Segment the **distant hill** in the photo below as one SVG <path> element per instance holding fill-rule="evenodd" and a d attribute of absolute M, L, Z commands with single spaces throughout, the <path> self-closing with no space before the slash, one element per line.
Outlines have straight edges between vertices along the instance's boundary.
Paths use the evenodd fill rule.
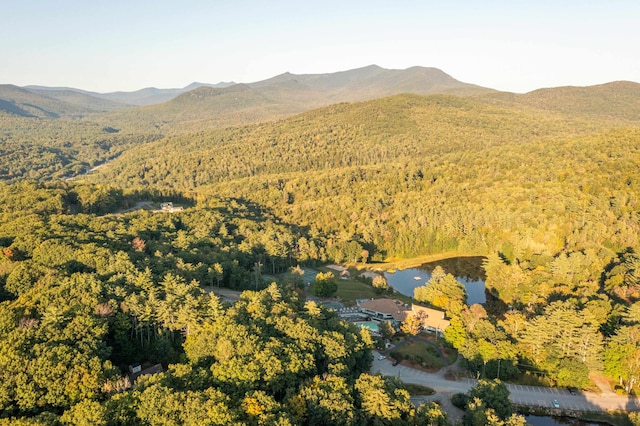
<path fill-rule="evenodd" d="M 98 106 L 100 100 L 96 100 L 96 105 L 88 106 L 93 102 L 81 94 L 73 95 L 67 92 L 66 100 L 71 100 L 71 102 L 44 95 L 39 93 L 12 85 L 0 85 L 0 110 L 10 114 L 22 117 L 53 118 L 70 117 L 75 118 L 106 111 Z"/>
<path fill-rule="evenodd" d="M 337 101 L 355 101 L 372 99 L 401 93 L 424 94 L 444 94 L 467 95 L 477 93 L 485 93 L 492 90 L 478 86 L 461 82 L 455 79 L 437 68 L 413 67 L 403 70 L 385 69 L 376 65 L 335 73 L 298 75 L 286 73 L 264 81 L 249 84 L 250 87 L 263 89 L 279 87 L 294 82 L 299 84 L 298 89 L 305 89 L 319 93 L 322 98 L 322 103 Z"/>
<path fill-rule="evenodd" d="M 102 98 L 99 94 L 71 88 L 61 88 L 35 87 L 29 86 L 25 89 L 42 96 L 58 100 L 94 112 L 106 112 L 120 109 L 129 108 L 132 106 L 125 103 L 110 100 Z"/>
<path fill-rule="evenodd" d="M 300 75 L 285 73 L 266 80 L 247 84 L 236 84 L 225 87 L 201 87 L 180 95 L 168 102 L 139 109 L 119 112 L 111 117 L 116 120 L 154 122 L 157 126 L 168 127 L 182 123 L 193 129 L 208 127 L 238 125 L 286 117 L 315 108 L 342 102 L 363 101 L 402 93 L 421 94 L 437 94 L 474 95 L 491 92 L 491 89 L 461 82 L 435 68 L 414 67 L 404 70 L 390 70 L 373 65 L 366 67 L 342 72 L 323 74 L 306 74 Z"/>
<path fill-rule="evenodd" d="M 552 111 L 572 116 L 598 119 L 640 122 L 640 84 L 627 81 L 619 81 L 604 84 L 584 87 L 570 86 L 540 89 L 524 94 L 518 94 L 503 92 L 495 92 L 481 95 L 479 98 L 492 103 L 507 107 L 527 107 L 547 111 Z"/>
<path fill-rule="evenodd" d="M 96 93 L 95 96 L 105 99 L 137 106 L 145 106 L 163 103 L 171 100 L 183 93 L 202 87 L 224 88 L 234 84 L 233 82 L 228 83 L 226 82 L 215 84 L 202 83 L 194 82 L 183 88 L 160 89 L 152 87 L 146 88 L 131 92 L 124 92 L 122 91 L 106 93 Z"/>
<path fill-rule="evenodd" d="M 24 88 L 35 93 L 72 103 L 79 104 L 82 102 L 88 102 L 88 99 L 73 94 L 80 94 L 85 95 L 93 99 L 98 99 L 103 101 L 102 103 L 95 101 L 91 101 L 100 108 L 104 109 L 105 111 L 119 109 L 132 106 L 144 106 L 162 103 L 170 100 L 183 93 L 202 87 L 208 87 L 223 88 L 236 84 L 233 82 L 223 82 L 216 84 L 194 82 L 183 88 L 178 88 L 160 89 L 151 87 L 129 92 L 122 91 L 101 93 L 83 90 L 75 88 L 38 86 L 25 86 Z"/>
<path fill-rule="evenodd" d="M 123 185 L 165 184 L 172 187 L 187 189 L 231 180 L 282 173 L 315 172 L 347 167 L 410 162 L 416 159 L 435 159 L 439 156 L 456 152 L 482 151 L 493 145 L 520 144 L 567 134 L 587 134 L 598 129 L 599 122 L 563 116 L 554 112 L 539 111 L 534 113 L 513 108 L 496 107 L 476 100 L 448 95 L 420 95 L 405 94 L 356 103 L 343 103 L 317 109 L 279 121 L 169 136 L 155 143 L 133 148 L 114 161 L 96 177 L 105 182 L 117 182 Z M 246 98 L 256 103 L 260 97 L 251 87 L 237 85 L 237 104 L 242 104 Z M 202 88 L 180 96 L 169 104 L 174 105 L 178 102 L 192 103 L 186 97 L 213 90 Z M 229 91 L 218 91 L 220 96 L 229 101 Z M 205 99 L 216 99 L 213 93 L 205 93 Z"/>

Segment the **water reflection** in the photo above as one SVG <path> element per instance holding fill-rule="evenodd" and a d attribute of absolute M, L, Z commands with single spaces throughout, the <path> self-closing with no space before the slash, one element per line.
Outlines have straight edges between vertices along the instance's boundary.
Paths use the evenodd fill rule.
<path fill-rule="evenodd" d="M 469 305 L 477 303 L 482 304 L 486 302 L 485 287 L 485 275 L 482 266 L 483 257 L 457 257 L 424 264 L 416 268 L 412 268 L 385 274 L 385 278 L 392 287 L 402 294 L 413 297 L 413 292 L 416 287 L 425 285 L 431 277 L 432 271 L 437 266 L 441 266 L 445 272 L 454 275 L 465 287 L 467 291 Z"/>

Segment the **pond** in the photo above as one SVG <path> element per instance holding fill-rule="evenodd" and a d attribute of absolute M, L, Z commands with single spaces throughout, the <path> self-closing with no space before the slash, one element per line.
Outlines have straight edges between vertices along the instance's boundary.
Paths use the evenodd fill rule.
<path fill-rule="evenodd" d="M 468 295 L 468 305 L 486 303 L 485 286 L 485 276 L 482 264 L 484 257 L 477 256 L 475 257 L 457 257 L 434 262 L 427 263 L 415 268 L 400 270 L 393 273 L 385 272 L 385 277 L 390 285 L 397 291 L 402 294 L 412 297 L 415 288 L 426 284 L 431 277 L 431 273 L 436 266 L 441 266 L 445 272 L 454 275 L 458 281 L 462 283 L 465 287 Z"/>

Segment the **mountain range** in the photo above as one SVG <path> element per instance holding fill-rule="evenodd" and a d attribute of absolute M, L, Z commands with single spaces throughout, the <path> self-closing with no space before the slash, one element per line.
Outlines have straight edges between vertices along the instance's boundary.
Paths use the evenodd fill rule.
<path fill-rule="evenodd" d="M 508 127 L 527 129 L 534 135 L 544 135 L 551 124 L 559 121 L 573 135 L 579 127 L 582 133 L 619 126 L 637 126 L 640 121 L 640 83 L 621 81 L 586 87 L 564 87 L 540 89 L 524 94 L 507 93 L 462 82 L 435 68 L 414 67 L 403 70 L 391 70 L 373 66 L 335 73 L 298 75 L 285 73 L 266 80 L 252 83 L 193 83 L 181 89 L 162 89 L 148 88 L 133 92 L 95 93 L 72 88 L 54 88 L 37 86 L 21 87 L 7 84 L 0 87 L 0 179 L 55 179 L 75 176 L 129 151 L 131 156 L 150 158 L 156 155 L 134 150 L 156 140 L 159 147 L 172 141 L 171 137 L 179 136 L 172 150 L 176 151 L 214 130 L 283 120 L 301 113 L 310 112 L 288 123 L 308 122 L 303 127 L 321 125 L 321 129 L 295 130 L 311 140 L 323 132 L 332 135 L 332 123 L 343 122 L 362 130 L 346 132 L 352 140 L 360 140 L 382 121 L 390 128 L 405 131 L 414 127 L 414 123 L 432 123 L 421 138 L 456 141 L 458 133 L 481 118 L 507 112 L 516 121 L 524 117 L 539 117 L 523 126 L 513 124 Z M 437 105 L 410 110 L 407 95 L 427 97 Z M 505 126 L 504 122 L 490 120 L 469 132 L 481 134 L 489 130 L 493 132 Z M 346 103 L 355 103 L 349 118 L 337 114 Z M 268 150 L 271 143 L 256 135 L 254 144 Z M 393 131 L 387 138 L 408 138 Z M 258 135 L 281 131 L 261 129 Z M 255 134 L 254 130 L 244 127 L 240 132 Z M 473 140 L 472 136 L 465 134 L 464 141 Z M 160 102 L 141 106 L 131 104 Z M 386 109 L 392 104 L 393 115 Z M 469 122 L 458 120 L 464 115 Z M 359 102 L 381 100 L 370 104 Z M 476 112 L 467 115 L 469 107 Z M 514 131 L 512 137 L 522 138 Z M 442 105 L 457 105 L 453 109 Z M 389 121 L 386 117 L 400 117 Z M 404 116 L 414 117 L 403 121 Z"/>
<path fill-rule="evenodd" d="M 137 118 L 154 121 L 165 121 L 179 110 L 183 121 L 202 119 L 202 110 L 209 110 L 206 119 L 231 120 L 232 124 L 284 116 L 335 103 L 365 100 L 402 93 L 424 94 L 443 93 L 462 95 L 484 93 L 492 90 L 461 82 L 435 68 L 414 67 L 403 70 L 390 70 L 374 65 L 347 71 L 324 74 L 306 74 L 300 75 L 285 73 L 266 80 L 247 84 L 230 82 L 211 84 L 195 82 L 181 89 L 146 88 L 131 92 L 96 93 L 79 89 L 37 86 L 18 87 L 11 85 L 0 85 L 0 110 L 25 117 L 59 118 L 64 117 L 74 118 L 112 111 L 120 111 L 115 116 L 122 120 L 130 113 L 125 111 L 137 107 L 143 107 L 132 113 Z"/>

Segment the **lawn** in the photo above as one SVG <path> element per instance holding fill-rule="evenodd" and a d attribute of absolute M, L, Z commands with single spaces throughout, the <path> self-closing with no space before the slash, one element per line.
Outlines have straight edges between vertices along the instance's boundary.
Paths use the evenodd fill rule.
<path fill-rule="evenodd" d="M 426 386 L 415 384 L 407 383 L 403 383 L 403 387 L 409 392 L 411 396 L 416 396 L 420 395 L 423 396 L 434 395 L 436 392 L 431 388 Z"/>
<path fill-rule="evenodd" d="M 338 288 L 336 295 L 346 306 L 354 306 L 357 299 L 384 298 L 389 298 L 398 299 L 408 304 L 413 303 L 413 299 L 397 292 L 393 293 L 384 293 L 378 294 L 369 283 L 353 279 L 341 279 L 335 271 L 330 269 L 325 266 L 321 266 L 316 269 L 311 271 L 315 274 L 319 272 L 332 272 L 336 277 L 336 281 Z M 354 277 L 359 273 L 357 269 L 353 268 L 348 268 Z M 308 291 L 314 295 L 313 285 L 312 283 Z M 311 283 L 315 279 L 315 275 L 311 278 L 311 272 L 309 276 Z M 304 268 L 306 273 L 307 269 L 311 270 L 310 268 Z M 307 281 L 307 277 L 305 274 L 305 281 Z"/>
<path fill-rule="evenodd" d="M 342 301 L 345 305 L 350 306 L 355 305 L 356 299 L 363 299 L 380 297 L 382 296 L 377 295 L 372 286 L 366 283 L 358 281 L 337 279 L 338 289 L 336 294 Z"/>
<path fill-rule="evenodd" d="M 391 258 L 379 263 L 360 263 L 352 264 L 353 267 L 359 270 L 379 269 L 386 271 L 402 270 L 417 267 L 424 264 L 454 257 L 479 256 L 484 254 L 468 253 L 463 253 L 455 251 L 419 256 L 413 258 L 403 259 Z"/>
<path fill-rule="evenodd" d="M 443 367 L 444 363 L 437 351 L 428 343 L 416 340 L 411 340 L 396 350 L 392 352 L 391 356 L 396 359 L 409 361 L 411 363 L 427 369 L 439 369 Z"/>
<path fill-rule="evenodd" d="M 458 356 L 458 352 L 449 344 L 441 337 L 437 338 L 433 333 L 425 332 L 420 333 L 420 338 L 428 340 L 440 348 L 440 350 L 446 358 L 448 366 L 449 365 L 453 364 L 456 360 Z"/>

